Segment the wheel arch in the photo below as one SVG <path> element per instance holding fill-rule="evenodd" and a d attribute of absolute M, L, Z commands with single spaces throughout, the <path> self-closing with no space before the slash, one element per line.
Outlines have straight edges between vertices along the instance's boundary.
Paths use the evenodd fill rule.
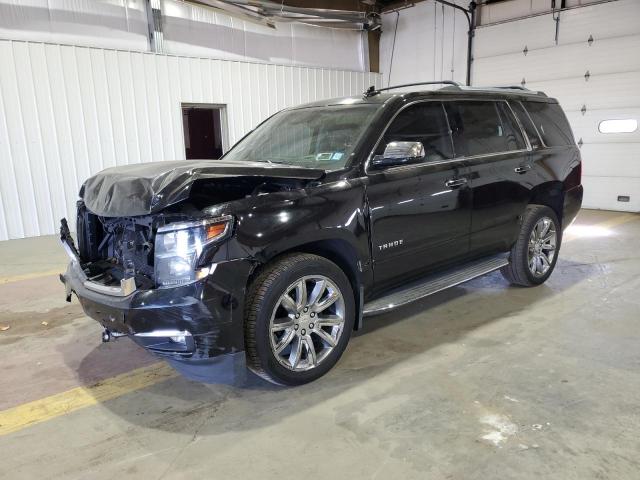
<path fill-rule="evenodd" d="M 564 197 L 563 183 L 559 181 L 550 181 L 538 185 L 531 190 L 529 204 L 534 204 L 547 206 L 553 210 L 562 225 L 563 219 Z"/>
<path fill-rule="evenodd" d="M 256 277 L 264 266 L 272 262 L 283 255 L 295 253 L 305 253 L 317 255 L 325 258 L 336 264 L 346 275 L 353 290 L 356 310 L 356 318 L 354 324 L 354 329 L 357 330 L 361 328 L 364 297 L 364 292 L 362 274 L 362 267 L 357 250 L 354 246 L 345 239 L 337 238 L 328 238 L 312 241 L 292 246 L 275 254 L 269 258 L 265 258 L 263 262 L 253 271 L 248 280 L 248 285 Z"/>

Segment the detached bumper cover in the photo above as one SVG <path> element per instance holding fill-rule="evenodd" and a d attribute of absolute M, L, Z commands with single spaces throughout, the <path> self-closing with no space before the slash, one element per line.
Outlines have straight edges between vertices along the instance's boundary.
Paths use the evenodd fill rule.
<path fill-rule="evenodd" d="M 109 331 L 117 334 L 130 336 L 135 342 L 156 354 L 182 359 L 204 359 L 243 350 L 243 301 L 246 282 L 252 267 L 251 261 L 239 260 L 216 264 L 212 274 L 204 280 L 178 287 L 147 290 L 136 290 L 125 296 L 109 295 L 87 288 L 85 276 L 77 262 L 72 261 L 61 279 L 65 286 L 68 300 L 75 293 L 86 314 L 100 323 Z M 171 337 L 186 337 L 175 342 Z"/>

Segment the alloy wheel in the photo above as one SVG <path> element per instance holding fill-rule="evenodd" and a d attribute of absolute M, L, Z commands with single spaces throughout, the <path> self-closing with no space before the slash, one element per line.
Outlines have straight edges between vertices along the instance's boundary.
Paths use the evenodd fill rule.
<path fill-rule="evenodd" d="M 556 253 L 557 243 L 557 233 L 555 224 L 551 218 L 545 216 L 539 219 L 532 230 L 530 235 L 528 247 L 528 264 L 530 272 L 537 277 L 541 277 L 545 275 L 551 267 Z"/>
<path fill-rule="evenodd" d="M 270 344 L 273 353 L 280 364 L 292 371 L 305 371 L 316 367 L 331 353 L 338 343 L 344 329 L 345 319 L 345 304 L 343 296 L 337 285 L 325 276 L 314 275 L 302 277 L 290 285 L 280 297 L 272 313 L 270 323 Z"/>

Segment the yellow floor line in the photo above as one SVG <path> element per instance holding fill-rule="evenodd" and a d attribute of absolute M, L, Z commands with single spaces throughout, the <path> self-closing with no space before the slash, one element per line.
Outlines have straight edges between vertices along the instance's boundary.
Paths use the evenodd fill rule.
<path fill-rule="evenodd" d="M 66 270 L 66 266 L 63 266 L 58 269 L 40 272 L 34 272 L 28 273 L 9 276 L 0 276 L 0 285 L 3 284 L 15 282 L 25 280 L 43 277 L 48 276 L 57 275 L 64 272 Z"/>
<path fill-rule="evenodd" d="M 128 393 L 145 388 L 177 376 L 177 372 L 164 362 L 159 362 L 151 365 L 130 371 L 107 379 L 94 385 L 86 387 L 79 387 L 11 408 L 0 412 L 0 436 L 15 432 L 29 426 L 49 420 L 80 409 L 116 398 Z"/>

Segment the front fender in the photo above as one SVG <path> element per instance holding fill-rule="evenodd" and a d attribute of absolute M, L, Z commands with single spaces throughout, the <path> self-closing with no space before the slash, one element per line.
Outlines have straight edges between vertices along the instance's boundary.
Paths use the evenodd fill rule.
<path fill-rule="evenodd" d="M 274 195 L 272 199 L 253 206 L 243 212 L 237 214 L 235 233 L 228 246 L 229 258 L 250 258 L 264 264 L 277 255 L 302 245 L 329 240 L 338 240 L 348 243 L 356 253 L 358 262 L 362 265 L 368 265 L 370 256 L 365 207 L 365 193 L 364 180 L 343 180 L 294 192 Z"/>

